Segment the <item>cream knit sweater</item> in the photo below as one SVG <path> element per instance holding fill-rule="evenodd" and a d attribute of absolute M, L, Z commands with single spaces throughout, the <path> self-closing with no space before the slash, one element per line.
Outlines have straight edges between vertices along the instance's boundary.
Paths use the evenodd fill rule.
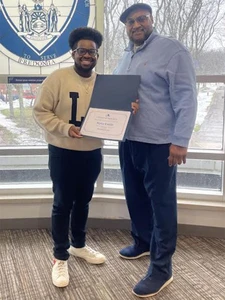
<path fill-rule="evenodd" d="M 37 124 L 44 130 L 46 142 L 50 144 L 58 147 L 72 150 L 87 151 L 96 149 L 102 147 L 102 140 L 87 137 L 77 138 L 72 138 L 68 136 L 69 128 L 73 125 L 68 122 L 72 119 L 72 99 L 69 93 L 74 92 L 78 93 L 79 97 L 77 100 L 77 106 L 76 121 L 81 121 L 81 117 L 84 117 L 87 111 L 90 101 L 97 73 L 93 72 L 91 77 L 87 78 L 82 77 L 77 74 L 72 67 L 63 68 L 55 71 L 45 79 L 39 89 L 37 97 L 34 104 L 33 113 L 34 118 Z"/>

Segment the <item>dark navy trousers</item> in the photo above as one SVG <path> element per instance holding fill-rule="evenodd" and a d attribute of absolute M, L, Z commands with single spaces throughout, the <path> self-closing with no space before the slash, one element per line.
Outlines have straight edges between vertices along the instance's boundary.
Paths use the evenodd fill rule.
<path fill-rule="evenodd" d="M 70 247 L 69 234 L 69 228 L 71 228 L 71 244 L 75 247 L 80 248 L 85 246 L 86 224 L 88 216 L 89 207 L 89 203 L 92 197 L 94 189 L 94 185 L 100 172 L 102 159 L 101 149 L 97 149 L 92 151 L 77 151 L 64 149 L 49 145 L 49 163 L 50 175 L 53 185 L 54 201 L 52 211 L 52 235 L 54 243 L 54 258 L 61 260 L 67 260 L 69 256 L 67 249 Z"/>
<path fill-rule="evenodd" d="M 145 249 L 150 249 L 151 260 L 147 275 L 167 279 L 172 275 L 172 256 L 175 252 L 177 236 L 177 210 L 176 187 L 176 176 L 177 170 L 176 166 L 169 167 L 168 162 L 169 150 L 170 144 L 162 144 L 158 145 L 126 140 L 125 142 L 121 142 L 119 146 L 119 154 L 125 194 L 126 199 L 131 221 L 131 233 L 136 243 Z"/>

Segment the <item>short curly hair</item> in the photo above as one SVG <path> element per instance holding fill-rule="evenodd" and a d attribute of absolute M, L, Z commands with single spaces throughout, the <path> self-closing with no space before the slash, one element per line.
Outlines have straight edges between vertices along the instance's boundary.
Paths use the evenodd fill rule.
<path fill-rule="evenodd" d="M 101 33 L 97 30 L 90 27 L 81 27 L 75 29 L 70 33 L 68 42 L 71 49 L 76 48 L 78 42 L 81 40 L 85 39 L 93 41 L 96 43 L 98 49 L 102 45 L 103 37 Z"/>

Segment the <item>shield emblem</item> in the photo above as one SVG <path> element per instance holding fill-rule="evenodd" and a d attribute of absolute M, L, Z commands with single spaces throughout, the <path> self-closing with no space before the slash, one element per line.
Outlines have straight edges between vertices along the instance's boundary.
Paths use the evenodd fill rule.
<path fill-rule="evenodd" d="M 0 35 L 0 41 L 3 47 L 11 53 L 21 58 L 36 61 L 41 61 L 59 57 L 69 52 L 68 39 L 69 34 L 74 28 L 88 26 L 90 15 L 90 3 L 86 0 L 34 0 L 0 0 L 0 27 L 3 34 Z"/>
<path fill-rule="evenodd" d="M 32 10 L 30 14 L 31 24 L 30 28 L 31 32 L 35 34 L 37 36 L 41 36 L 46 32 L 48 28 L 47 23 L 47 12 L 43 10 L 41 11 L 36 10 Z"/>

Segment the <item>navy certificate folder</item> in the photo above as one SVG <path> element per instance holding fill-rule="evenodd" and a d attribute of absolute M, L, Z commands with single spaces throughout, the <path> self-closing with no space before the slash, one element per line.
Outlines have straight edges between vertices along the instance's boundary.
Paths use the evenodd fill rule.
<path fill-rule="evenodd" d="M 140 82 L 140 75 L 97 75 L 88 111 L 82 123 L 81 129 L 80 131 L 82 135 L 92 137 L 109 140 L 115 140 L 120 141 L 124 140 L 127 132 L 132 114 L 131 103 L 136 101 L 138 98 L 138 90 Z"/>
<path fill-rule="evenodd" d="M 131 111 L 131 103 L 138 99 L 138 90 L 140 82 L 140 75 L 97 75 L 96 81 L 94 87 L 90 104 L 90 107 L 95 108 L 109 109 L 116 110 Z"/>

